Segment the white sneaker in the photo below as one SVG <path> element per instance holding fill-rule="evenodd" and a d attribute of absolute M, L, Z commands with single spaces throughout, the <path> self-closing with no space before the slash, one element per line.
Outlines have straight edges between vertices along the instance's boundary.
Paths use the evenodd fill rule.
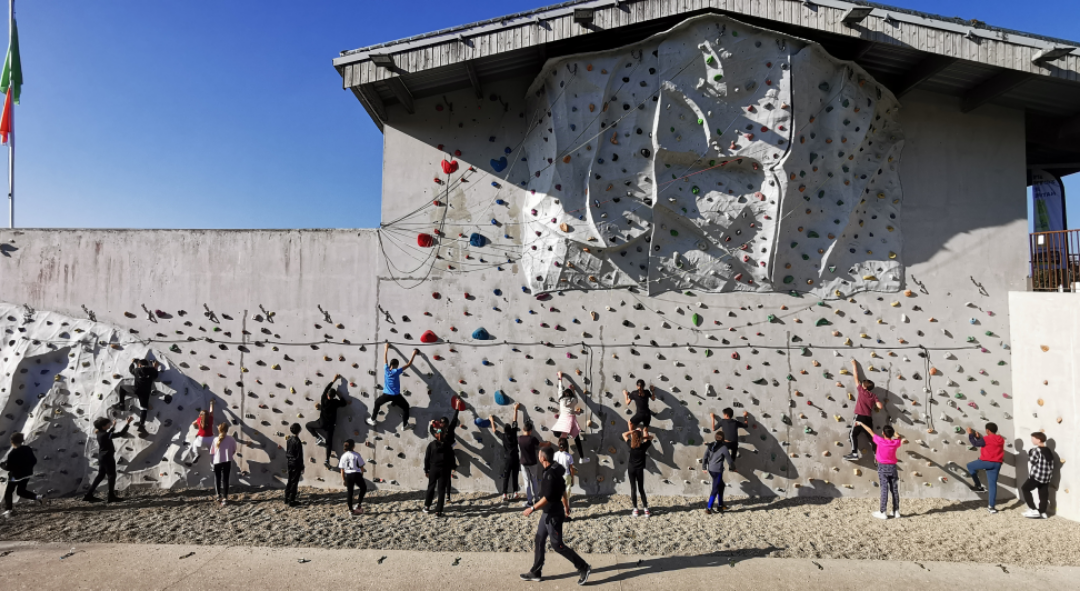
<path fill-rule="evenodd" d="M 988 507 L 988 511 L 990 514 L 994 514 L 998 513 L 998 510 L 996 508 L 992 507 Z"/>
<path fill-rule="evenodd" d="M 585 464 L 587 464 L 591 462 L 591 458 L 585 457 L 580 459 L 580 463 Z"/>
<path fill-rule="evenodd" d="M 897 519 L 901 518 L 901 515 L 899 511 L 894 511 L 891 516 L 893 518 Z"/>
<path fill-rule="evenodd" d="M 637 517 L 639 516 L 639 512 L 637 508 L 634 508 L 632 512 L 632 517 Z"/>
<path fill-rule="evenodd" d="M 7 510 L 2 513 L 2 517 L 5 518 L 9 518 L 14 514 L 14 510 Z"/>
<path fill-rule="evenodd" d="M 1041 513 L 1039 516 L 1040 519 L 1048 519 L 1048 515 L 1045 513 Z"/>
<path fill-rule="evenodd" d="M 876 511 L 872 513 L 872 517 L 879 519 L 884 520 L 888 519 L 888 516 L 886 514 L 879 511 Z"/>
<path fill-rule="evenodd" d="M 376 422 L 373 418 L 369 417 L 370 418 L 366 419 L 366 423 L 370 426 L 374 427 L 377 423 Z"/>
<path fill-rule="evenodd" d="M 405 432 L 411 429 L 413 423 L 409 422 L 404 422 L 400 425 L 399 430 L 399 432 Z"/>
<path fill-rule="evenodd" d="M 1041 514 L 1037 510 L 1031 509 L 1026 509 L 1022 514 L 1023 517 L 1028 518 L 1036 518 Z"/>

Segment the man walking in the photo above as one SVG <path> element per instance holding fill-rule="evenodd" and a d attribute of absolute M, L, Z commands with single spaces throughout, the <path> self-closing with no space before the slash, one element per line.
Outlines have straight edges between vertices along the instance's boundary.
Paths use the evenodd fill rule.
<path fill-rule="evenodd" d="M 592 568 L 575 551 L 564 544 L 562 532 L 565 515 L 563 500 L 565 489 L 565 470 L 558 464 L 553 461 L 554 451 L 551 446 L 539 449 L 539 461 L 544 469 L 540 487 L 541 495 L 540 499 L 524 511 L 523 515 L 527 517 L 537 510 L 543 510 L 537 530 L 534 549 L 535 557 L 533 567 L 526 573 L 520 575 L 521 579 L 528 581 L 542 581 L 542 568 L 545 562 L 545 543 L 550 538 L 550 547 L 572 563 L 579 574 L 578 585 L 583 585 L 587 582 Z"/>

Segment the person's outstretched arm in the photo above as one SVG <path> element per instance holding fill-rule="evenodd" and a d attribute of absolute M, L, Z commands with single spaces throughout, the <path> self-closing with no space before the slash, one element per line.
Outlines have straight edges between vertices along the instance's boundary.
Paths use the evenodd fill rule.
<path fill-rule="evenodd" d="M 330 383 L 328 383 L 324 390 L 322 394 L 321 400 L 325 401 L 328 399 L 330 392 L 334 389 L 338 379 L 340 378 L 340 374 L 336 374 Z"/>
<path fill-rule="evenodd" d="M 402 371 L 409 368 L 413 363 L 415 358 L 419 351 L 419 350 L 414 348 L 408 361 L 402 368 Z"/>
<path fill-rule="evenodd" d="M 871 428 L 865 424 L 860 422 L 856 422 L 856 426 L 857 425 L 861 427 L 865 430 L 873 437 L 875 434 L 872 428 Z"/>
<path fill-rule="evenodd" d="M 744 411 L 742 421 L 737 420 L 738 425 L 745 430 L 749 432 L 749 426 L 748 421 L 749 413 L 746 411 Z"/>
<path fill-rule="evenodd" d="M 656 399 L 656 394 L 655 387 L 652 383 L 649 386 L 651 396 L 651 400 L 655 401 Z"/>
<path fill-rule="evenodd" d="M 516 425 L 518 421 L 518 415 L 521 404 L 519 403 L 515 403 L 514 408 L 513 422 L 511 424 Z"/>
<path fill-rule="evenodd" d="M 631 435 L 632 431 L 626 431 L 622 436 L 623 439 L 627 441 L 628 441 Z"/>
<path fill-rule="evenodd" d="M 626 389 L 623 389 L 623 394 L 625 399 L 625 403 L 628 407 L 631 403 L 631 399 L 629 393 Z"/>
<path fill-rule="evenodd" d="M 490 424 L 490 428 L 494 436 L 498 439 L 499 435 L 495 421 L 493 415 L 489 415 L 488 419 Z"/>
<path fill-rule="evenodd" d="M 132 421 L 134 417 L 129 416 L 126 421 L 125 425 L 118 433 L 114 430 L 110 434 L 110 438 L 113 439 L 126 435 Z"/>
<path fill-rule="evenodd" d="M 861 381 L 859 375 L 859 371 L 857 361 L 853 358 L 850 360 L 852 368 L 852 374 L 857 388 L 861 387 Z"/>
<path fill-rule="evenodd" d="M 388 341 L 385 343 L 384 350 L 384 365 L 388 365 L 388 352 L 390 347 L 390 343 Z"/>
<path fill-rule="evenodd" d="M 715 413 L 710 412 L 711 426 L 711 430 L 715 432 L 716 428 L 716 417 Z"/>

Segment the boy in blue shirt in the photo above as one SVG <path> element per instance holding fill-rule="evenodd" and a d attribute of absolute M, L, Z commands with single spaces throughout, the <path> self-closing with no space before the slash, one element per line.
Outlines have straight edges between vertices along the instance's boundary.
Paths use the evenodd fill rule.
<path fill-rule="evenodd" d="M 376 419 L 382 406 L 388 403 L 399 408 L 403 417 L 400 431 L 406 431 L 409 427 L 409 418 L 410 406 L 401 393 L 400 382 L 400 375 L 410 367 L 419 351 L 414 348 L 408 362 L 400 368 L 398 359 L 388 360 L 389 345 L 388 341 L 384 348 L 384 387 L 383 394 L 375 400 L 375 405 L 370 416 L 366 421 L 369 426 L 376 426 Z"/>

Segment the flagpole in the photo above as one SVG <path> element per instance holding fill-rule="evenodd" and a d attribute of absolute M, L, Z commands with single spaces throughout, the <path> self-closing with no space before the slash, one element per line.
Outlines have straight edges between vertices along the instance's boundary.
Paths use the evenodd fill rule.
<path fill-rule="evenodd" d="M 14 186 L 15 164 L 15 148 L 14 125 L 14 102 L 12 102 L 11 109 L 11 129 L 9 141 L 9 222 L 9 228 L 14 229 Z M 14 24 L 14 6 L 15 0 L 9 0 L 9 41 L 12 37 Z"/>

